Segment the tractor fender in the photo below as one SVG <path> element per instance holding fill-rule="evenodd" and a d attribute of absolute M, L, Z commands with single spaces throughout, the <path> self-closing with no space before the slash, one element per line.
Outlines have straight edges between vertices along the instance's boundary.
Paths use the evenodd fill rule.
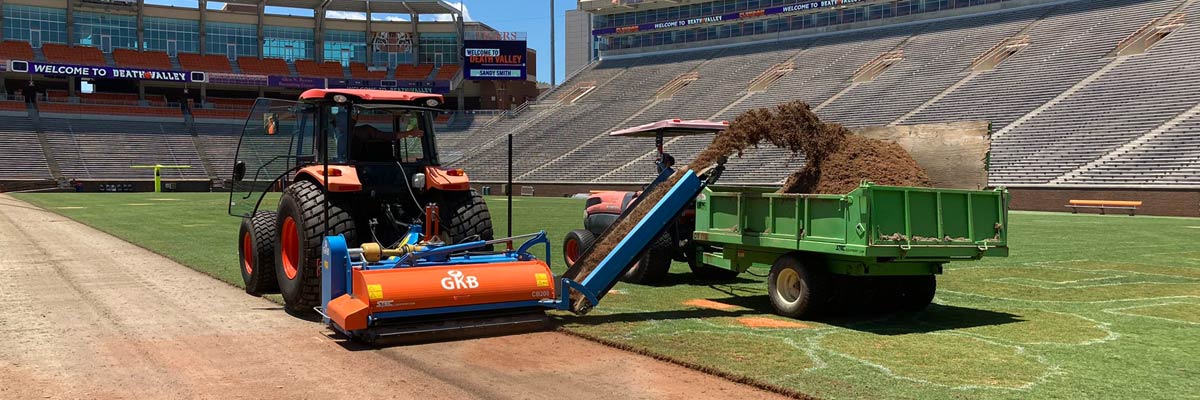
<path fill-rule="evenodd" d="M 311 180 L 315 183 L 321 186 L 327 186 L 328 192 L 357 192 L 362 190 L 362 185 L 360 181 L 355 167 L 343 165 L 329 165 L 329 173 L 328 186 L 326 182 L 323 165 L 314 165 L 306 167 L 300 169 L 296 174 L 293 181 L 306 180 Z"/>
<path fill-rule="evenodd" d="M 607 214 L 619 214 L 631 203 L 638 193 L 634 192 L 616 191 L 599 191 L 591 194 L 585 204 L 585 211 L 587 215 L 606 213 Z"/>
<path fill-rule="evenodd" d="M 445 191 L 465 191 L 470 189 L 469 179 L 465 171 L 460 168 L 443 168 L 435 166 L 425 166 L 425 190 L 435 189 Z"/>

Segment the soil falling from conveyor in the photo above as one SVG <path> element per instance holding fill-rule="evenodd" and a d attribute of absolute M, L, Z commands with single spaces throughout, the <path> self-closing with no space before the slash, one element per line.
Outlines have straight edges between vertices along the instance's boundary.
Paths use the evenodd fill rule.
<path fill-rule="evenodd" d="M 795 154 L 803 153 L 807 160 L 805 167 L 791 173 L 778 193 L 804 193 L 845 194 L 859 186 L 863 180 L 882 185 L 913 186 L 930 186 L 930 180 L 924 171 L 908 153 L 898 145 L 854 135 L 841 124 L 822 122 L 806 103 L 797 101 L 780 105 L 773 111 L 763 108 L 750 110 L 737 117 L 686 169 L 702 171 L 716 163 L 723 157 L 742 156 L 746 150 L 765 142 L 790 151 Z M 595 244 L 563 276 L 579 282 L 591 272 L 666 194 L 683 176 L 682 169 L 654 188 L 640 195 L 641 201 L 596 240 Z M 573 291 L 571 301 L 576 312 L 583 296 Z"/>

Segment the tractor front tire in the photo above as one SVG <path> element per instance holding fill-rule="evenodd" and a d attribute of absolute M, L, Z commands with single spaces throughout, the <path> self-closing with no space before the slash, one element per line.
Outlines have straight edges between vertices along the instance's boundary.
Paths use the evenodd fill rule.
<path fill-rule="evenodd" d="M 311 181 L 298 181 L 287 187 L 280 200 L 276 225 L 275 259 L 277 280 L 280 292 L 285 301 L 285 308 L 289 311 L 303 315 L 311 314 L 314 307 L 319 305 L 321 292 L 319 269 L 323 238 L 327 235 L 345 235 L 347 243 L 355 244 L 355 223 L 350 213 L 333 202 L 329 203 L 328 215 L 330 232 L 325 232 L 325 197 L 321 187 Z"/>
<path fill-rule="evenodd" d="M 568 268 L 571 268 L 583 253 L 594 245 L 596 238 L 592 232 L 585 229 L 578 229 L 569 232 L 564 240 L 563 249 L 564 260 Z"/>
<path fill-rule="evenodd" d="M 640 258 L 624 275 L 621 279 L 626 282 L 648 285 L 654 285 L 662 283 L 668 275 L 673 259 L 674 252 L 676 247 L 669 234 L 664 233 L 655 238 L 649 245 Z"/>
<path fill-rule="evenodd" d="M 918 275 L 916 276 L 908 276 L 902 277 L 903 285 L 900 291 L 900 298 L 898 302 L 901 311 L 908 312 L 921 311 L 931 304 L 936 292 L 936 275 Z"/>
<path fill-rule="evenodd" d="M 440 219 L 440 227 L 443 238 L 448 244 L 455 244 L 472 241 L 494 239 L 493 226 L 485 200 L 474 190 L 460 192 L 447 192 L 443 193 L 438 204 Z M 487 245 L 481 250 L 489 251 L 493 250 L 493 245 Z"/>
<path fill-rule="evenodd" d="M 830 305 L 831 299 L 831 289 L 829 273 L 819 265 L 809 262 L 794 254 L 790 254 L 779 257 L 772 266 L 768 279 L 768 295 L 771 303 L 777 314 L 793 318 L 811 317 L 822 314 Z"/>
<path fill-rule="evenodd" d="M 274 212 L 259 211 L 254 213 L 252 217 L 243 218 L 239 234 L 239 258 L 241 262 L 240 269 L 246 292 L 251 295 L 260 296 L 265 294 L 278 292 L 278 284 L 276 278 L 274 249 L 276 232 L 276 216 Z"/>

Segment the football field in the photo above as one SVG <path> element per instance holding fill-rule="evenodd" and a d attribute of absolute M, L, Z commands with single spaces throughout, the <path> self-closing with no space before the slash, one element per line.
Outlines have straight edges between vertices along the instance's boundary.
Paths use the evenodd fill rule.
<path fill-rule="evenodd" d="M 918 314 L 859 315 L 803 322 L 773 315 L 766 297 L 765 270 L 753 270 L 730 282 L 713 283 L 693 280 L 685 264 L 676 263 L 666 286 L 651 287 L 621 283 L 589 316 L 555 315 L 562 328 L 570 332 L 721 375 L 824 398 L 1200 398 L 1200 250 L 1200 219 L 1012 212 L 1010 226 L 1011 257 L 948 264 L 933 305 Z M 225 215 L 226 194 L 162 193 L 123 194 L 22 194 L 15 197 L 97 228 L 234 285 L 241 285 L 235 244 L 239 219 Z M 559 245 L 565 233 L 582 225 L 583 201 L 551 198 L 516 198 L 514 202 L 514 234 L 546 229 L 551 236 L 554 271 L 564 271 Z M 490 197 L 489 201 L 497 237 L 505 234 L 505 198 Z"/>

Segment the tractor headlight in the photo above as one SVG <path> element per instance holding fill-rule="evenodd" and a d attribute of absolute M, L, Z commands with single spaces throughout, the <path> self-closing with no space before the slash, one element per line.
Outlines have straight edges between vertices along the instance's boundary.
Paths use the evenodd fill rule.
<path fill-rule="evenodd" d="M 427 107 L 434 108 L 439 107 L 440 103 L 437 99 L 433 98 L 430 98 L 425 100 L 425 104 Z"/>
<path fill-rule="evenodd" d="M 410 184 L 413 189 L 418 189 L 418 190 L 426 188 L 426 175 L 422 173 L 413 174 Z"/>
<path fill-rule="evenodd" d="M 339 94 L 334 96 L 333 95 L 333 100 L 337 103 L 345 103 L 348 101 L 348 97 L 344 95 Z"/>

